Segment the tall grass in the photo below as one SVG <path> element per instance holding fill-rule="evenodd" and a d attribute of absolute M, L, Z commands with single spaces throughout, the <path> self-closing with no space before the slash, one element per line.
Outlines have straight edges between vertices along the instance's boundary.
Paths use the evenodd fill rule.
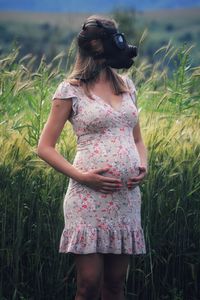
<path fill-rule="evenodd" d="M 132 256 L 127 278 L 126 292 L 127 299 L 142 300 L 146 299 L 159 300 L 196 300 L 200 298 L 198 286 L 200 274 L 200 220 L 200 203 L 199 196 L 200 190 L 199 163 L 200 155 L 199 84 L 200 68 L 192 69 L 189 64 L 190 58 L 190 49 L 174 49 L 170 44 L 156 52 L 155 56 L 162 54 L 153 67 L 145 60 L 131 69 L 129 75 L 134 77 L 138 90 L 138 104 L 140 111 L 140 119 L 144 139 L 149 151 L 149 174 L 141 187 L 142 193 L 142 217 L 147 247 L 147 255 Z M 51 168 L 37 157 L 35 150 L 41 130 L 49 113 L 51 103 L 50 99 L 58 83 L 65 75 L 60 66 L 63 54 L 55 58 L 56 65 L 46 63 L 44 57 L 36 70 L 31 69 L 35 57 L 27 56 L 16 64 L 17 50 L 6 57 L 2 57 L 0 61 L 1 72 L 0 79 L 0 198 L 0 300 L 19 299 L 33 300 L 44 299 L 72 299 L 76 288 L 73 256 L 58 254 L 59 241 L 63 226 L 62 200 L 67 189 L 68 179 Z M 62 133 L 57 148 L 67 160 L 72 161 L 76 150 L 76 139 L 68 122 Z M 163 67 L 163 60 L 167 60 L 174 65 L 173 73 L 169 74 L 167 69 Z"/>
<path fill-rule="evenodd" d="M 200 91 L 199 87 L 200 79 L 200 66 L 193 68 L 191 66 L 193 45 L 189 48 L 183 45 L 180 49 L 176 48 L 169 41 L 169 44 L 157 50 L 154 54 L 154 65 L 145 60 L 140 61 L 136 66 L 130 69 L 129 74 L 135 78 L 136 85 L 140 87 L 138 95 L 140 100 L 140 104 L 148 111 L 165 112 L 169 115 L 174 114 L 190 113 L 190 111 L 195 112 L 199 115 L 200 109 Z"/>
<path fill-rule="evenodd" d="M 200 272 L 199 271 L 200 262 L 199 249 L 200 245 L 199 241 L 200 225 L 199 219 L 200 207 L 199 195 L 200 187 L 200 144 L 199 142 L 200 134 L 198 130 L 200 124 L 199 119 L 187 119 L 183 116 L 171 125 L 168 120 L 163 119 L 158 116 L 153 119 L 143 120 L 142 124 L 148 126 L 144 132 L 149 151 L 149 175 L 143 187 L 143 221 L 148 249 L 148 253 L 146 257 L 138 258 L 133 258 L 131 279 L 134 283 L 135 287 L 134 297 L 129 299 L 199 299 L 199 293 L 198 284 Z"/>

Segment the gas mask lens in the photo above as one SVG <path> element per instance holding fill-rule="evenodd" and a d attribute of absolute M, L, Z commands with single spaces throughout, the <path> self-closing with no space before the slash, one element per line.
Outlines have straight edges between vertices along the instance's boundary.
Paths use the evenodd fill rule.
<path fill-rule="evenodd" d="M 114 37 L 114 41 L 117 47 L 122 50 L 126 48 L 126 42 L 123 34 L 119 33 L 115 33 L 117 34 L 114 34 L 113 39 Z"/>

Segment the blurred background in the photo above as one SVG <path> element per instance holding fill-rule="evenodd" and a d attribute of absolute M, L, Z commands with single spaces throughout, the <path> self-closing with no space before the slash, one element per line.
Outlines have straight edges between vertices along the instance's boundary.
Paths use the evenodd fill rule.
<path fill-rule="evenodd" d="M 191 64 L 194 66 L 198 64 L 200 57 L 200 0 L 194 0 L 189 1 L 181 0 L 159 0 L 151 1 L 147 0 L 143 1 L 127 0 L 98 1 L 90 0 L 86 1 L 72 0 L 48 0 L 43 1 L 37 0 L 22 0 L 18 1 L 14 0 L 0 0 L 0 55 L 10 51 L 14 47 L 20 47 L 19 59 L 29 53 L 38 56 L 34 64 L 38 64 L 44 53 L 48 63 L 59 53 L 62 52 L 66 54 L 73 39 L 77 35 L 81 25 L 87 16 L 94 14 L 101 14 L 110 16 L 116 19 L 120 27 L 120 31 L 125 33 L 129 42 L 138 45 L 143 35 L 142 45 L 140 48 L 140 56 L 147 57 L 152 63 L 154 51 L 171 42 L 175 48 L 182 45 L 193 46 L 191 58 Z M 67 63 L 64 59 L 63 64 Z"/>
<path fill-rule="evenodd" d="M 69 178 L 53 169 L 38 157 L 36 150 L 41 133 L 51 109 L 51 100 L 59 83 L 67 76 L 75 54 L 75 38 L 86 17 L 92 14 L 99 14 L 112 17 L 118 22 L 120 31 L 125 33 L 128 41 L 139 47 L 139 54 L 133 66 L 126 73 L 134 82 L 137 88 L 138 108 L 143 137 L 148 150 L 149 168 L 147 178 L 141 186 L 142 196 L 142 221 L 147 249 L 147 255 L 132 256 L 127 276 L 126 292 L 127 300 L 200 300 L 200 294 L 200 141 L 200 1 L 190 0 L 137 1 L 125 0 L 121 1 L 91 0 L 86 1 L 70 0 L 0 0 L 0 300 L 74 300 L 76 288 L 76 277 L 73 256 L 58 254 L 58 247 L 64 224 L 63 213 L 63 199 L 67 189 Z M 72 163 L 76 152 L 76 139 L 70 123 L 67 121 L 56 146 L 65 159 Z"/>

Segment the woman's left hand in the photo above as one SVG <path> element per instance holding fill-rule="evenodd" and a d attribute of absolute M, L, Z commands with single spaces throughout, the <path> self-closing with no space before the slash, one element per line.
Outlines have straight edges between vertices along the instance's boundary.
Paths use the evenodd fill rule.
<path fill-rule="evenodd" d="M 129 179 L 127 183 L 129 189 L 133 188 L 141 183 L 144 178 L 147 174 L 147 168 L 144 166 L 139 166 L 139 175 L 135 177 L 129 178 Z"/>

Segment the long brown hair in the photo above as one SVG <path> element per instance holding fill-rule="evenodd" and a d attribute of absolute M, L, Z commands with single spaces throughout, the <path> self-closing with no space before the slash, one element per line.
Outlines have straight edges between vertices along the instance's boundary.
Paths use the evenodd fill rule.
<path fill-rule="evenodd" d="M 104 63 L 105 59 L 95 59 L 91 56 L 87 55 L 84 55 L 84 52 L 87 53 L 87 51 L 94 52 L 99 54 L 103 52 L 103 47 L 102 43 L 100 39 L 86 40 L 82 41 L 78 35 L 77 40 L 77 44 L 78 44 L 76 57 L 74 66 L 71 72 L 67 77 L 67 81 L 73 85 L 82 86 L 87 95 L 91 96 L 90 92 L 90 88 L 92 84 L 98 80 L 100 72 L 97 71 L 101 69 L 101 67 Z M 114 94 L 118 95 L 124 92 L 128 91 L 127 87 L 122 78 L 115 70 L 108 66 L 104 66 L 104 70 L 106 71 L 106 77 L 110 84 Z M 115 20 L 106 18 L 97 15 L 93 15 L 86 19 L 86 23 L 91 20 L 95 20 L 99 21 L 104 25 L 112 27 L 117 28 L 117 24 Z M 92 26 L 87 29 L 92 32 L 99 30 L 100 29 L 96 27 Z M 90 80 L 83 81 L 78 78 L 86 79 L 91 78 Z M 96 70 L 98 75 L 92 76 Z M 80 32 L 84 34 L 83 30 Z"/>

